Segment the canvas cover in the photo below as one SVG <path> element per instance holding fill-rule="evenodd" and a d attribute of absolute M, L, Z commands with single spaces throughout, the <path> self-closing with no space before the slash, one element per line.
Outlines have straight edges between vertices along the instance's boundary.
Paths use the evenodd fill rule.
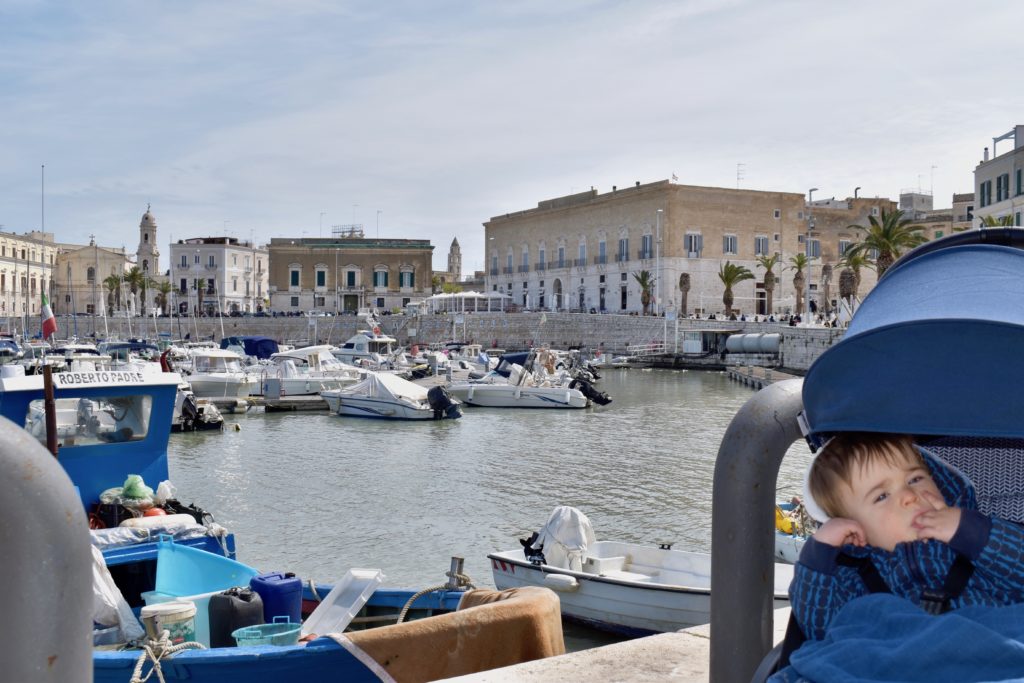
<path fill-rule="evenodd" d="M 532 547 L 539 550 L 542 546 L 546 563 L 552 566 L 582 572 L 583 559 L 588 548 L 596 542 L 592 526 L 586 515 L 576 508 L 569 506 L 558 506 L 551 513 L 546 524 L 538 533 L 538 537 Z"/>
<path fill-rule="evenodd" d="M 220 349 L 227 349 L 232 346 L 239 346 L 243 348 L 245 355 L 253 357 L 262 360 L 269 359 L 272 354 L 280 352 L 277 342 L 269 337 L 261 336 L 231 336 L 221 340 Z"/>
<path fill-rule="evenodd" d="M 373 398 L 393 399 L 403 397 L 418 401 L 426 401 L 428 392 L 426 388 L 392 374 L 384 373 L 368 373 L 365 379 L 349 387 L 342 391 L 342 396 L 348 395 L 367 396 Z"/>
<path fill-rule="evenodd" d="M 929 245 L 929 250 L 890 269 L 861 305 L 843 339 L 819 357 L 809 370 L 803 384 L 804 414 L 812 435 L 857 430 L 932 435 L 999 437 L 1024 437 L 1024 399 L 1024 365 L 1018 358 L 1024 346 L 1024 249 L 986 244 L 955 244 L 942 249 Z"/>

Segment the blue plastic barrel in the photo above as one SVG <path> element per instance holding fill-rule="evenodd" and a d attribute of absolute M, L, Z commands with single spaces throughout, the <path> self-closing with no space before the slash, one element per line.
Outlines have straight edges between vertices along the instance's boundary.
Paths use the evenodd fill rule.
<path fill-rule="evenodd" d="M 293 573 L 286 573 L 275 572 L 260 574 L 251 578 L 250 587 L 259 594 L 263 602 L 263 610 L 265 622 L 272 623 L 276 617 L 287 616 L 289 621 L 295 623 L 301 623 L 302 581 Z"/>

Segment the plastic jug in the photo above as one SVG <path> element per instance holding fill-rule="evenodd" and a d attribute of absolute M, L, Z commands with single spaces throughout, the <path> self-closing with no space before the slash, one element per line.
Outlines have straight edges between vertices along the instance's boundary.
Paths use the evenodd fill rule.
<path fill-rule="evenodd" d="M 236 587 L 211 596 L 209 600 L 209 619 L 210 647 L 233 647 L 237 644 L 231 633 L 241 628 L 264 623 L 264 606 L 260 595 L 254 589 Z"/>
<path fill-rule="evenodd" d="M 293 573 L 286 573 L 274 572 L 257 575 L 250 580 L 250 587 L 262 598 L 264 619 L 265 623 L 273 623 L 276 617 L 286 616 L 291 623 L 301 623 L 302 585 L 302 580 Z"/>

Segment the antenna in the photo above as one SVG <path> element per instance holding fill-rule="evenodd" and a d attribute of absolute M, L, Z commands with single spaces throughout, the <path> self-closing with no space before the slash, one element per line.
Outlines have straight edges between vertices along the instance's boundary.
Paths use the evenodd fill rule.
<path fill-rule="evenodd" d="M 934 196 L 933 192 L 934 184 L 934 172 L 937 166 L 933 164 L 930 168 L 930 193 Z"/>
<path fill-rule="evenodd" d="M 740 184 L 741 180 L 745 177 L 745 163 L 736 163 L 736 183 L 737 189 L 740 189 Z"/>

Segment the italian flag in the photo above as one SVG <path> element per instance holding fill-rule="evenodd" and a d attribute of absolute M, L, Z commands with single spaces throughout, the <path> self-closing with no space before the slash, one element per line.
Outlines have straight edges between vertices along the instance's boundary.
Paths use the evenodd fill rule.
<path fill-rule="evenodd" d="M 46 339 L 57 332 L 57 323 L 46 295 L 43 292 L 42 297 L 42 338 Z"/>

